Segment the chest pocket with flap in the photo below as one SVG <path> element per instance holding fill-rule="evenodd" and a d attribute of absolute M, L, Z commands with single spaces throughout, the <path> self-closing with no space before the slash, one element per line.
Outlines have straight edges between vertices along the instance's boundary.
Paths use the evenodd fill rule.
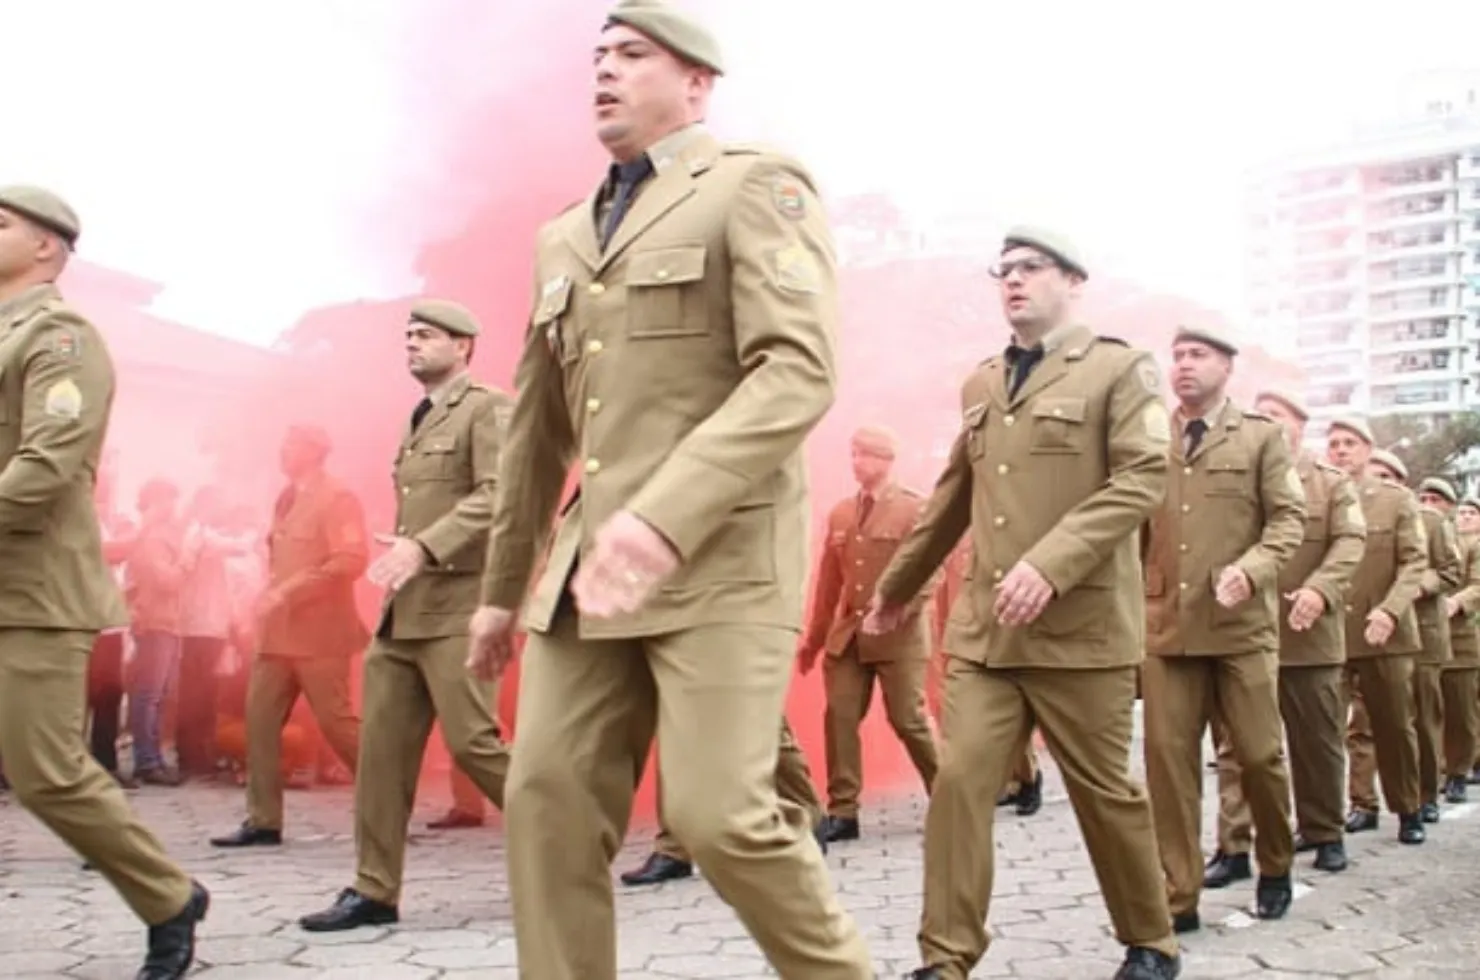
<path fill-rule="evenodd" d="M 1087 400 L 1081 397 L 1042 397 L 1033 402 L 1031 410 L 1032 425 L 1030 451 L 1036 454 L 1076 454 L 1084 452 L 1087 447 L 1088 435 L 1086 422 Z"/>
<path fill-rule="evenodd" d="M 705 276 L 706 248 L 702 245 L 684 245 L 642 251 L 631 255 L 627 262 L 625 281 L 628 291 L 628 332 L 631 339 L 645 339 L 704 335 L 708 332 L 700 286 Z"/>
<path fill-rule="evenodd" d="M 407 452 L 401 465 L 404 476 L 411 480 L 447 480 L 456 478 L 458 471 L 457 439 L 453 436 L 428 436 Z"/>

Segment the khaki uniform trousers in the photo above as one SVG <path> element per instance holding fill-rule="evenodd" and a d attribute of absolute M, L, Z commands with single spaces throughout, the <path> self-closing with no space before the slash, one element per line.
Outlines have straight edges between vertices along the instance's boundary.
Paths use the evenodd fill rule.
<path fill-rule="evenodd" d="M 1443 735 L 1444 731 L 1443 666 L 1438 664 L 1415 664 L 1413 682 L 1415 728 L 1418 742 L 1418 763 L 1420 804 L 1437 803 L 1440 785 L 1443 775 Z"/>
<path fill-rule="evenodd" d="M 1342 665 L 1281 666 L 1278 671 L 1280 708 L 1288 749 L 1297 830 L 1306 841 L 1316 844 L 1337 843 L 1343 839 L 1344 791 L 1346 760 L 1344 745 L 1344 704 L 1342 692 Z M 1250 852 L 1253 835 L 1252 817 L 1242 790 L 1241 774 L 1225 724 L 1215 717 L 1213 725 L 1217 755 L 1219 798 L 1218 843 L 1223 854 L 1238 855 Z"/>
<path fill-rule="evenodd" d="M 966 980 L 988 950 L 990 938 L 986 928 L 994 885 L 996 799 L 1036 725 L 1063 778 L 1117 937 L 1122 943 L 1176 954 L 1149 801 L 1130 775 L 1135 667 L 1078 670 L 990 669 L 974 662 L 951 658 L 945 682 L 941 764 L 926 814 L 924 906 L 919 937 L 923 962 L 940 970 L 943 980 Z"/>
<path fill-rule="evenodd" d="M 1442 678 L 1444 729 L 1444 768 L 1447 775 L 1453 778 L 1467 778 L 1472 767 L 1469 762 L 1475 758 L 1480 737 L 1480 668 L 1469 666 L 1445 668 Z"/>
<path fill-rule="evenodd" d="M 1346 694 L 1351 706 L 1347 738 L 1350 767 L 1348 790 L 1352 809 L 1376 813 L 1378 805 L 1373 771 L 1381 778 L 1382 791 L 1390 813 L 1412 816 L 1420 807 L 1419 752 L 1413 698 L 1414 658 L 1413 654 L 1375 656 L 1347 662 L 1345 674 Z"/>
<path fill-rule="evenodd" d="M 466 634 L 423 640 L 374 639 L 364 661 L 364 707 L 368 721 L 363 731 L 355 797 L 357 869 L 355 891 L 373 900 L 394 905 L 399 901 L 404 869 L 407 834 L 423 760 L 434 719 L 439 721 L 456 768 L 467 774 L 486 798 L 502 808 L 511 758 L 489 706 L 496 703 L 496 684 L 477 680 L 465 667 L 468 645 Z"/>
<path fill-rule="evenodd" d="M 742 624 L 708 625 L 646 638 L 582 640 L 567 596 L 548 633 L 528 635 L 518 695 L 519 734 L 514 744 L 505 815 L 511 893 L 521 972 L 541 980 L 616 980 L 616 933 L 611 864 L 625 837 L 635 790 L 656 733 L 664 819 L 719 895 L 737 914 L 782 980 L 873 980 L 873 964 L 858 929 L 837 899 L 823 856 L 800 809 L 780 806 L 775 777 L 785 696 L 795 660 L 796 633 L 788 629 Z"/>
<path fill-rule="evenodd" d="M 826 815 L 812 779 L 807 760 L 788 722 L 783 718 L 780 734 L 780 747 L 775 772 L 777 794 L 784 807 L 795 806 L 805 811 L 808 826 L 815 828 Z M 661 782 L 658 791 L 658 810 L 659 830 L 654 842 L 654 852 L 682 862 L 691 863 L 691 857 L 667 827 L 663 817 Z"/>
<path fill-rule="evenodd" d="M 870 707 L 876 682 L 882 692 L 888 723 L 902 742 L 928 793 L 939 765 L 934 735 L 926 710 L 924 689 L 929 659 L 917 657 L 895 661 L 863 664 L 859 659 L 856 643 L 851 643 L 839 656 L 827 655 L 824 660 L 825 716 L 825 758 L 827 769 L 828 814 L 838 818 L 857 819 L 863 767 L 860 729 Z"/>
<path fill-rule="evenodd" d="M 19 803 L 108 879 L 134 913 L 148 925 L 159 925 L 179 914 L 191 897 L 192 881 L 165 853 L 159 840 L 144 827 L 128 805 L 120 787 L 95 761 L 84 742 L 86 676 L 95 632 L 0 628 L 0 752 L 6 776 Z"/>
<path fill-rule="evenodd" d="M 452 762 L 449 772 L 449 778 L 452 801 L 452 808 L 455 812 L 469 815 L 482 819 L 486 813 L 486 805 L 489 799 L 478 785 L 458 764 L 444 726 L 439 726 L 443 743 Z M 497 721 L 498 684 L 493 684 L 491 688 L 489 705 L 490 715 Z"/>
<path fill-rule="evenodd" d="M 350 772 L 356 768 L 359 749 L 360 720 L 353 710 L 350 693 L 350 659 L 345 657 L 288 657 L 259 654 L 252 663 L 245 710 L 248 822 L 255 828 L 281 830 L 283 825 L 283 799 L 282 732 L 301 693 L 307 701 L 324 739 Z"/>
<path fill-rule="evenodd" d="M 1256 856 L 1261 876 L 1282 877 L 1289 873 L 1294 854 L 1291 822 L 1290 781 L 1284 756 L 1277 681 L 1278 655 L 1271 652 L 1210 656 L 1147 657 L 1142 667 L 1145 715 L 1145 754 L 1149 789 L 1172 914 L 1179 915 L 1197 911 L 1205 867 L 1201 849 L 1202 749 L 1204 733 L 1215 719 L 1227 719 L 1227 732 L 1256 831 Z"/>

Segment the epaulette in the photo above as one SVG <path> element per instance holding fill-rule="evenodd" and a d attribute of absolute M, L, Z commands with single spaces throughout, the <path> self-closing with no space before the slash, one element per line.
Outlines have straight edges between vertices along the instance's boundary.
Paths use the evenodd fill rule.
<path fill-rule="evenodd" d="M 1132 346 L 1130 343 L 1121 338 L 1107 335 L 1096 335 L 1096 341 L 1114 344 L 1119 346 L 1128 348 Z"/>
<path fill-rule="evenodd" d="M 1280 425 L 1275 420 L 1267 415 L 1250 410 L 1241 410 L 1241 414 L 1243 418 L 1273 425 Z"/>
<path fill-rule="evenodd" d="M 1338 475 L 1346 475 L 1345 471 L 1323 459 L 1317 457 L 1313 457 L 1314 464 L 1317 469 L 1326 472 Z"/>
<path fill-rule="evenodd" d="M 564 216 L 586 201 L 585 198 L 581 198 L 574 201 L 562 209 L 557 213 L 556 217 Z"/>
<path fill-rule="evenodd" d="M 779 150 L 772 146 L 760 143 L 737 142 L 724 144 L 721 151 L 723 155 L 757 155 L 780 154 Z"/>
<path fill-rule="evenodd" d="M 904 495 L 917 499 L 925 499 L 926 494 L 912 487 L 904 485 L 899 485 L 898 488 Z"/>

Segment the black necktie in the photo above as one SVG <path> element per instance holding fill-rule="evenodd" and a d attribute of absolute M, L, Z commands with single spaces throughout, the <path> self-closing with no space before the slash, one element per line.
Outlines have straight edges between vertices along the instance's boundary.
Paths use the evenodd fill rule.
<path fill-rule="evenodd" d="M 1192 456 L 1196 451 L 1208 430 L 1208 423 L 1199 417 L 1186 423 L 1185 430 L 1187 441 L 1186 457 Z"/>
<path fill-rule="evenodd" d="M 604 250 L 634 199 L 636 189 L 654 170 L 648 155 L 644 154 L 626 164 L 613 164 L 610 170 L 609 179 L 615 186 L 615 193 L 602 230 L 601 245 Z"/>
<path fill-rule="evenodd" d="M 874 499 L 872 495 L 867 493 L 860 494 L 858 509 L 858 516 L 857 523 L 860 528 L 864 525 L 871 513 L 874 503 Z"/>
<path fill-rule="evenodd" d="M 1011 344 L 1006 351 L 1005 357 L 1009 373 L 1009 398 L 1014 397 L 1031 372 L 1046 354 L 1041 345 L 1026 349 Z"/>
<path fill-rule="evenodd" d="M 423 398 L 417 405 L 414 410 L 411 417 L 411 431 L 414 433 L 431 409 L 432 405 L 430 398 Z"/>

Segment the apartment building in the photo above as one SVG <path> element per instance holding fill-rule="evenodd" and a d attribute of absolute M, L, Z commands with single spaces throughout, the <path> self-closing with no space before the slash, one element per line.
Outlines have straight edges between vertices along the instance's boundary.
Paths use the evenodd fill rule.
<path fill-rule="evenodd" d="M 1363 133 L 1343 147 L 1288 160 L 1257 175 L 1250 191 L 1247 273 L 1249 306 L 1256 324 L 1268 334 L 1291 337 L 1307 379 L 1315 439 L 1324 435 L 1323 420 L 1350 410 L 1374 417 L 1401 415 L 1431 424 L 1457 412 L 1480 408 L 1480 88 L 1433 106 L 1417 118 Z"/>

